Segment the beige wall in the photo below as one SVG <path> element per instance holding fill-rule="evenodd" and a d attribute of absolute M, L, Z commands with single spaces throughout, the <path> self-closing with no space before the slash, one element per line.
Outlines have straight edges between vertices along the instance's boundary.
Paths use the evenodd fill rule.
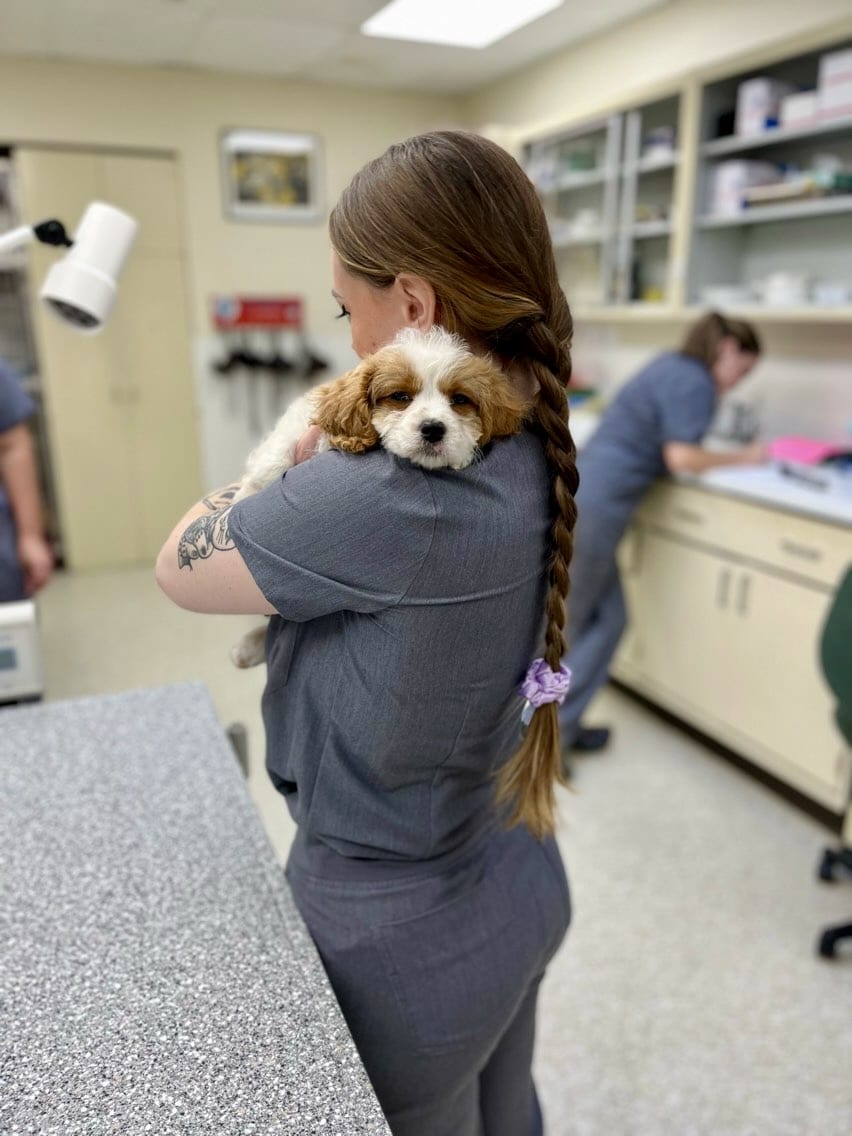
<path fill-rule="evenodd" d="M 239 475 L 247 452 L 272 423 L 278 408 L 305 386 L 298 380 L 279 385 L 266 375 L 235 374 L 227 381 L 214 374 L 209 363 L 226 352 L 219 338 L 209 327 L 209 300 L 216 293 L 293 293 L 305 297 L 310 344 L 338 373 L 353 364 L 347 325 L 334 319 L 337 309 L 331 298 L 326 216 L 312 226 L 228 221 L 223 214 L 218 147 L 219 132 L 230 127 L 308 131 L 322 137 L 326 209 L 331 206 L 355 170 L 395 141 L 426 129 L 459 125 L 459 102 L 452 99 L 177 69 L 73 64 L 0 58 L 0 146 L 23 142 L 165 150 L 177 157 L 183 216 L 190 316 L 205 484 L 222 485 Z M 268 352 L 269 344 L 263 336 L 256 346 Z M 285 341 L 285 353 L 293 354 L 295 344 Z M 62 218 L 73 227 L 77 218 Z"/>
<path fill-rule="evenodd" d="M 331 303 L 325 222 L 309 226 L 274 225 L 227 221 L 223 216 L 217 146 L 218 133 L 224 128 L 289 129 L 319 133 L 324 143 L 326 204 L 331 204 L 354 171 L 393 141 L 426 128 L 458 122 L 458 104 L 448 99 L 174 69 L 53 63 L 4 58 L 0 67 L 0 145 L 19 141 L 151 148 L 176 152 L 183 190 L 189 276 L 195 332 L 206 330 L 208 296 L 217 291 L 293 291 L 306 295 L 310 319 L 320 333 L 328 330 L 334 309 Z"/>
<path fill-rule="evenodd" d="M 852 30 L 852 9 L 848 0 L 673 0 L 669 4 L 520 71 L 477 92 L 465 101 L 463 111 L 470 124 L 494 124 L 532 130 L 594 115 L 604 108 L 630 102 L 636 92 L 655 86 L 663 87 L 700 71 L 723 66 L 738 55 L 772 48 L 790 41 L 831 35 L 835 27 L 844 25 L 847 36 Z"/>

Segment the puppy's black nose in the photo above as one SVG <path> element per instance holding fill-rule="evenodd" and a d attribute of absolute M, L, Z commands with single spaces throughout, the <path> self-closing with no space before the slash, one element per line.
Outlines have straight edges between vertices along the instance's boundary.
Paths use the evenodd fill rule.
<path fill-rule="evenodd" d="M 420 429 L 421 436 L 428 442 L 435 443 L 441 440 L 444 436 L 446 432 L 446 427 L 443 422 L 436 420 L 427 420 L 422 423 Z"/>

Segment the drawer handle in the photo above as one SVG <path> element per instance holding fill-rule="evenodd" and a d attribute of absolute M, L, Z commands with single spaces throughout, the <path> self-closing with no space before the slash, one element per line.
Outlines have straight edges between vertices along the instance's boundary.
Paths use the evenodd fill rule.
<path fill-rule="evenodd" d="M 783 538 L 779 543 L 782 551 L 798 558 L 813 561 L 818 561 L 822 559 L 822 552 L 818 549 L 813 547 L 800 544 Z"/>
<path fill-rule="evenodd" d="M 703 524 L 705 519 L 702 515 L 698 513 L 683 507 L 675 507 L 672 511 L 673 517 L 694 524 Z"/>

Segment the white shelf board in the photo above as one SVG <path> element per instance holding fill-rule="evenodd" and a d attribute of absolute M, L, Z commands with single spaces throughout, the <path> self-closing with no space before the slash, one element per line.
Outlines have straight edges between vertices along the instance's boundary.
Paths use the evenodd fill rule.
<path fill-rule="evenodd" d="M 768 322 L 830 324 L 837 323 L 852 324 L 852 306 L 820 307 L 813 305 L 803 305 L 791 307 L 752 304 L 748 305 L 736 305 L 723 308 L 727 315 L 757 322 Z M 691 305 L 683 310 L 690 320 L 698 317 L 708 310 L 708 305 Z"/>
<path fill-rule="evenodd" d="M 676 151 L 664 156 L 640 158 L 634 166 L 626 165 L 625 172 L 630 173 L 634 171 L 639 174 L 648 174 L 660 171 L 672 170 L 679 164 L 680 154 Z"/>
<path fill-rule="evenodd" d="M 651 221 L 647 222 L 638 222 L 631 227 L 630 232 L 633 239 L 640 239 L 670 236 L 673 230 L 671 221 Z"/>
<path fill-rule="evenodd" d="M 692 322 L 710 310 L 710 305 L 673 306 L 660 302 L 636 302 L 625 304 L 582 304 L 570 305 L 575 323 L 661 322 L 678 323 Z M 727 315 L 757 322 L 771 322 L 819 324 L 852 324 L 852 306 L 825 307 L 807 306 L 791 308 L 749 305 L 725 307 L 724 311 Z"/>
<path fill-rule="evenodd" d="M 547 187 L 539 187 L 539 193 L 550 193 L 550 194 L 602 184 L 609 175 L 609 171 L 604 169 L 597 169 L 586 171 L 565 172 L 555 178 L 551 186 Z"/>
<path fill-rule="evenodd" d="M 704 215 L 697 220 L 700 228 L 719 228 L 738 227 L 761 223 L 846 213 L 852 212 L 852 193 L 770 205 L 756 205 L 736 215 Z"/>
<path fill-rule="evenodd" d="M 633 303 L 605 305 L 580 304 L 570 306 L 575 323 L 584 322 L 592 323 L 619 322 L 653 322 L 657 321 L 670 322 L 683 321 L 689 317 L 686 309 L 673 307 L 662 302 L 646 302 L 638 301 Z"/>
<path fill-rule="evenodd" d="M 792 141 L 807 140 L 837 133 L 852 132 L 852 116 L 843 116 L 800 127 L 776 127 L 761 134 L 749 135 L 734 135 L 717 139 L 704 143 L 701 147 L 701 153 L 707 157 L 716 157 L 770 146 Z"/>
<path fill-rule="evenodd" d="M 556 250 L 573 247 L 585 246 L 599 244 L 603 243 L 606 238 L 604 233 L 600 230 L 589 231 L 588 233 L 580 233 L 552 239 L 553 247 Z"/>

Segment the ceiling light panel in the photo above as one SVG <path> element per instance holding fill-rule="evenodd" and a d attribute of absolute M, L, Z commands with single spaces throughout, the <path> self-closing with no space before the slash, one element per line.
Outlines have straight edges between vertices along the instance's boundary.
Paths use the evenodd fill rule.
<path fill-rule="evenodd" d="M 490 0 L 485 4 L 480 0 L 401 0 L 393 1 L 366 21 L 360 28 L 364 35 L 478 49 L 485 48 L 560 6 L 563 0 Z"/>

